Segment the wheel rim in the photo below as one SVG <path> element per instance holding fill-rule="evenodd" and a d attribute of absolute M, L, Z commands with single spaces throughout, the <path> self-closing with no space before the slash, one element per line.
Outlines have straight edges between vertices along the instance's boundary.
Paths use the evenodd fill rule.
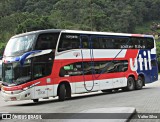
<path fill-rule="evenodd" d="M 129 88 L 132 89 L 133 89 L 133 81 L 130 80 L 128 83 Z"/>
<path fill-rule="evenodd" d="M 137 80 L 137 85 L 139 88 L 142 87 L 142 83 L 143 85 L 142 80 L 138 79 L 140 80 Z"/>

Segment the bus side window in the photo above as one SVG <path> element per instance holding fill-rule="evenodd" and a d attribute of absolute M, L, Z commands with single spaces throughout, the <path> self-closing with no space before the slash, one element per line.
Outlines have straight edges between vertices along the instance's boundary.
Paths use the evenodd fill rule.
<path fill-rule="evenodd" d="M 146 47 L 147 49 L 151 49 L 154 48 L 154 42 L 153 38 L 147 38 L 145 39 L 146 43 Z"/>
<path fill-rule="evenodd" d="M 92 44 L 91 48 L 96 49 L 100 49 L 100 47 L 99 38 L 92 38 L 91 40 Z"/>
<path fill-rule="evenodd" d="M 58 50 L 59 52 L 67 50 L 75 49 L 79 49 L 80 46 L 79 35 L 76 34 L 64 33 L 61 35 L 60 41 L 58 46 Z"/>
<path fill-rule="evenodd" d="M 100 49 L 106 49 L 105 40 L 106 39 L 100 38 L 99 39 Z"/>
<path fill-rule="evenodd" d="M 81 71 L 83 71 L 82 67 L 82 63 L 81 62 L 77 62 L 75 63 L 66 65 L 61 67 L 59 75 L 61 77 L 65 77 L 66 75 L 73 76 L 78 76 L 83 74 L 83 72 Z"/>
<path fill-rule="evenodd" d="M 157 64 L 156 60 L 151 60 L 151 65 L 153 66 L 157 66 Z"/>
<path fill-rule="evenodd" d="M 153 38 L 149 38 L 135 37 L 131 37 L 129 43 L 130 46 L 131 44 L 133 50 L 134 49 L 150 49 L 154 48 L 154 42 Z"/>
<path fill-rule="evenodd" d="M 110 38 L 109 38 L 105 41 L 107 41 L 108 49 L 115 49 L 115 40 Z"/>
<path fill-rule="evenodd" d="M 82 45 L 80 47 L 83 49 L 89 49 L 90 48 L 89 41 L 87 36 L 82 36 L 81 39 Z"/>
<path fill-rule="evenodd" d="M 57 42 L 59 34 L 60 33 L 46 33 L 44 34 L 40 34 L 37 40 L 35 48 L 37 50 L 42 50 L 51 49 L 55 49 L 56 47 Z"/>
<path fill-rule="evenodd" d="M 93 49 L 105 49 L 106 47 L 106 43 L 104 38 L 102 37 L 95 36 L 91 38 L 92 46 Z"/>
<path fill-rule="evenodd" d="M 42 77 L 47 76 L 51 74 L 52 70 L 53 61 L 52 60 L 50 61 L 49 62 L 48 58 L 50 55 L 51 54 L 46 54 L 46 55 L 34 57 L 33 60 L 33 79 L 37 79 Z"/>
<path fill-rule="evenodd" d="M 122 46 L 127 46 L 129 42 L 129 39 L 127 38 L 121 38 L 120 37 L 119 42 L 118 48 L 121 49 Z"/>

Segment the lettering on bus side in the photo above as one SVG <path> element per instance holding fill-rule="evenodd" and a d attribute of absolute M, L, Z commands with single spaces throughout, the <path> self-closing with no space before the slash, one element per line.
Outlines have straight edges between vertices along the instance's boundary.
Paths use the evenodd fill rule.
<path fill-rule="evenodd" d="M 133 62 L 133 60 L 134 59 L 130 58 L 130 67 L 132 71 L 137 71 L 138 69 L 138 64 L 139 62 L 139 67 L 140 71 L 145 70 L 152 70 L 151 59 L 151 54 L 149 50 L 148 53 L 148 57 L 147 59 L 147 54 L 145 50 L 143 53 L 144 58 L 143 59 L 141 54 L 139 54 L 139 58 L 137 59 L 136 57 Z M 144 70 L 143 67 L 143 62 L 144 64 Z M 134 63 L 134 66 L 133 64 Z"/>

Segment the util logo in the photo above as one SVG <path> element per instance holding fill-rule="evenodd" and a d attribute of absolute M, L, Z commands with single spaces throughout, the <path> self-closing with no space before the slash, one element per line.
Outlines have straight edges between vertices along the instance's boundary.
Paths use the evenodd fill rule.
<path fill-rule="evenodd" d="M 139 58 L 137 58 L 139 59 L 135 58 L 133 63 L 133 59 L 131 57 L 130 59 L 130 67 L 132 71 L 137 71 L 138 69 L 138 64 L 139 62 L 139 67 L 140 71 L 145 70 L 151 70 L 152 69 L 151 62 L 151 54 L 149 50 L 148 53 L 148 58 L 146 57 L 147 55 L 145 50 L 143 53 L 144 58 L 143 59 L 141 54 L 139 54 Z M 143 63 L 144 65 L 144 70 L 143 67 Z"/>

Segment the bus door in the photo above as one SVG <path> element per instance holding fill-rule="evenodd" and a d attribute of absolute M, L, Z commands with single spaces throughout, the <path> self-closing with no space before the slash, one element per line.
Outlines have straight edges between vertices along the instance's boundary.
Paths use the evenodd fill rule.
<path fill-rule="evenodd" d="M 48 76 L 51 74 L 53 62 L 53 59 L 51 55 L 54 55 L 51 53 L 49 54 L 47 54 L 39 56 L 33 58 L 33 79 L 38 81 L 40 85 L 35 87 L 35 97 L 39 98 L 44 97 L 54 96 L 53 95 L 53 87 L 52 82 L 53 82 L 51 78 Z"/>
<path fill-rule="evenodd" d="M 32 59 L 33 75 L 33 80 L 38 80 L 36 81 L 40 82 L 39 86 L 36 86 L 35 89 L 35 97 L 41 98 L 42 97 L 46 97 L 53 96 L 54 92 L 53 82 L 55 82 L 51 78 L 52 69 L 54 60 L 55 54 L 54 50 L 57 42 L 58 36 L 60 34 L 56 33 L 46 33 L 44 34 L 40 34 L 37 40 L 37 42 L 35 46 L 35 50 L 39 50 L 43 51 Z"/>
<path fill-rule="evenodd" d="M 92 41 L 90 37 L 86 35 L 82 35 L 81 37 L 80 35 L 80 45 L 81 49 L 82 65 L 82 81 L 84 81 L 83 84 L 83 90 L 85 87 L 85 91 L 94 91 L 99 90 L 99 83 L 95 78 L 94 62 L 94 52 L 92 46 Z M 80 86 L 78 85 L 78 83 L 76 87 Z"/>

